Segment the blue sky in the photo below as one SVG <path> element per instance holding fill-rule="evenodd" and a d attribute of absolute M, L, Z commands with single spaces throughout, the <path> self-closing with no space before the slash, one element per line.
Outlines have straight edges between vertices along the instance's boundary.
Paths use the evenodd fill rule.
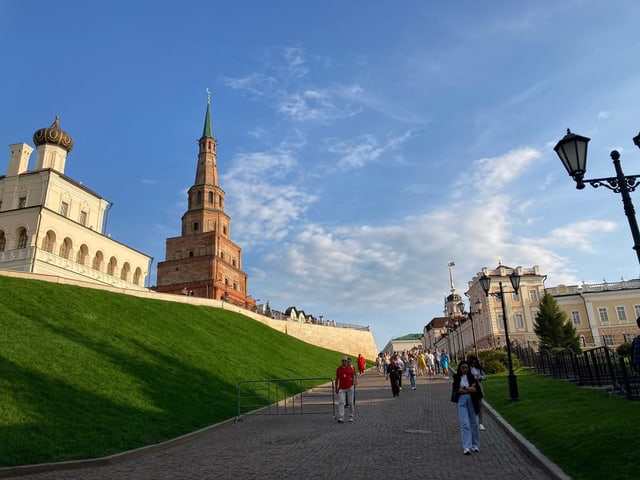
<path fill-rule="evenodd" d="M 186 192 L 193 182 L 206 105 L 206 87 L 212 90 L 212 123 L 218 146 L 220 180 L 231 220 L 231 238 L 241 246 L 251 296 L 282 310 L 292 306 L 340 322 L 370 325 L 379 349 L 392 337 L 419 332 L 432 317 L 442 315 L 443 297 L 449 288 L 448 261 L 455 261 L 454 278 L 459 292 L 482 267 L 539 265 L 548 286 L 638 278 L 640 274 L 620 196 L 603 189 L 577 191 L 552 149 L 568 128 L 591 139 L 587 178 L 614 176 L 609 151 L 619 148 L 626 175 L 640 173 L 640 154 L 630 139 L 639 132 L 640 74 L 638 25 L 640 2 L 615 0 L 451 2 L 313 1 L 60 2 L 0 0 L 0 143 L 31 142 L 33 131 L 51 124 L 56 114 L 76 144 L 67 161 L 66 173 L 114 203 L 107 230 L 112 237 L 154 257 L 151 284 L 155 283 L 157 261 L 165 260 L 165 238 L 180 235 L 180 218 L 186 209 Z M 0 160 L 0 175 L 7 171 L 8 146 Z"/>

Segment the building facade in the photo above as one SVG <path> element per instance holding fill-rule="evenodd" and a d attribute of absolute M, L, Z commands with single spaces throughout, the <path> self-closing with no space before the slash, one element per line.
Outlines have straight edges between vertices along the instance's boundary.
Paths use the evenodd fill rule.
<path fill-rule="evenodd" d="M 540 273 L 538 266 L 528 268 L 503 266 L 501 263 L 494 269 L 483 268 L 468 284 L 468 288 L 465 294 L 469 307 L 465 307 L 461 297 L 452 292 L 445 301 L 445 316 L 432 319 L 424 328 L 422 341 L 426 348 L 436 347 L 440 350 L 444 349 L 456 355 L 468 353 L 474 350 L 474 346 L 479 350 L 501 348 L 506 345 L 505 318 L 500 297 L 500 282 L 503 286 L 505 306 L 507 313 L 509 336 L 512 345 L 519 345 L 537 347 L 538 340 L 534 330 L 534 324 L 544 290 L 544 281 L 546 277 Z M 515 270 L 522 276 L 518 295 L 513 290 L 508 276 Z M 479 281 L 484 273 L 491 278 L 490 293 L 486 295 Z"/>
<path fill-rule="evenodd" d="M 114 240 L 103 233 L 108 211 L 112 204 L 82 184 L 65 175 L 67 156 L 74 146 L 71 136 L 62 130 L 57 117 L 51 126 L 37 130 L 33 136 L 36 152 L 35 168 L 29 170 L 29 161 L 34 148 L 25 143 L 10 144 L 10 157 L 6 175 L 0 178 L 0 269 L 52 275 L 83 281 L 130 289 L 144 289 L 151 257 Z"/>
<path fill-rule="evenodd" d="M 506 343 L 502 306 L 499 294 L 499 283 L 502 282 L 505 293 L 505 306 L 508 318 L 509 337 L 512 345 L 520 345 L 537 349 L 539 341 L 534 331 L 535 319 L 540 307 L 540 301 L 545 291 L 550 293 L 575 327 L 582 347 L 587 349 L 605 345 L 614 348 L 623 343 L 630 343 L 640 332 L 635 321 L 640 315 L 640 279 L 610 283 L 571 285 L 562 285 L 546 288 L 543 283 L 546 277 L 541 275 L 537 266 L 528 269 L 507 267 L 500 264 L 494 271 L 484 268 L 468 284 L 468 290 L 465 294 L 471 307 L 471 312 L 461 312 L 459 305 L 460 299 L 454 292 L 445 301 L 445 316 L 433 318 L 423 329 L 422 342 L 425 348 L 447 349 L 454 354 L 473 351 L 475 344 L 479 350 L 505 347 Z M 515 270 L 522 276 L 518 296 L 513 291 L 508 276 Z M 492 278 L 490 295 L 486 296 L 479 282 L 483 273 Z"/>
<path fill-rule="evenodd" d="M 166 239 L 166 250 L 165 261 L 157 263 L 157 285 L 155 289 L 160 292 L 195 295 L 207 298 L 220 299 L 248 309 L 255 308 L 255 301 L 248 293 L 248 275 L 242 271 L 242 249 L 231 240 L 231 219 L 225 212 L 225 193 L 219 185 L 217 163 L 217 141 L 213 136 L 210 112 L 210 101 L 208 101 L 205 118 L 203 133 L 199 141 L 199 150 L 194 183 L 188 191 L 188 207 L 181 220 L 181 236 Z"/>
<path fill-rule="evenodd" d="M 571 286 L 561 285 L 547 289 L 555 298 L 559 306 L 566 314 L 576 328 L 582 347 L 591 348 L 605 345 L 614 348 L 622 343 L 630 343 L 634 337 L 640 334 L 635 320 L 640 316 L 640 280 L 634 280 L 611 283 L 605 282 L 598 284 L 584 284 Z"/>

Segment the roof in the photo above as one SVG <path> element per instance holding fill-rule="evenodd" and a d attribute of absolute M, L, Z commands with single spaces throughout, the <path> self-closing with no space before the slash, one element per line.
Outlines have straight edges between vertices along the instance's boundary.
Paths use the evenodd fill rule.
<path fill-rule="evenodd" d="M 213 138 L 212 128 L 211 124 L 210 113 L 210 104 L 207 104 L 206 116 L 205 117 L 205 122 L 202 136 L 208 138 Z"/>
<path fill-rule="evenodd" d="M 417 333 L 419 334 L 408 334 L 404 336 L 400 337 L 396 337 L 391 340 L 393 341 L 403 341 L 420 340 L 422 337 L 422 333 Z"/>

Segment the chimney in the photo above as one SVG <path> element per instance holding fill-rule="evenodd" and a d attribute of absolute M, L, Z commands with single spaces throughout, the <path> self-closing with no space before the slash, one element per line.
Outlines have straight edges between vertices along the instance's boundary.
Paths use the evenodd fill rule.
<path fill-rule="evenodd" d="M 25 173 L 28 169 L 29 160 L 30 156 L 33 151 L 32 147 L 25 143 L 9 144 L 11 154 L 10 157 L 6 177 L 16 176 Z"/>

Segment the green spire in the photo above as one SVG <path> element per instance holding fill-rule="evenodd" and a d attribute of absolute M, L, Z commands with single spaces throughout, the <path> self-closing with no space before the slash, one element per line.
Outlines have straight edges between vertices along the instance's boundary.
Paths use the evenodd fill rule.
<path fill-rule="evenodd" d="M 208 101 L 207 107 L 203 132 L 203 137 L 212 138 L 213 138 L 212 128 L 211 124 L 210 115 L 210 105 Z"/>

